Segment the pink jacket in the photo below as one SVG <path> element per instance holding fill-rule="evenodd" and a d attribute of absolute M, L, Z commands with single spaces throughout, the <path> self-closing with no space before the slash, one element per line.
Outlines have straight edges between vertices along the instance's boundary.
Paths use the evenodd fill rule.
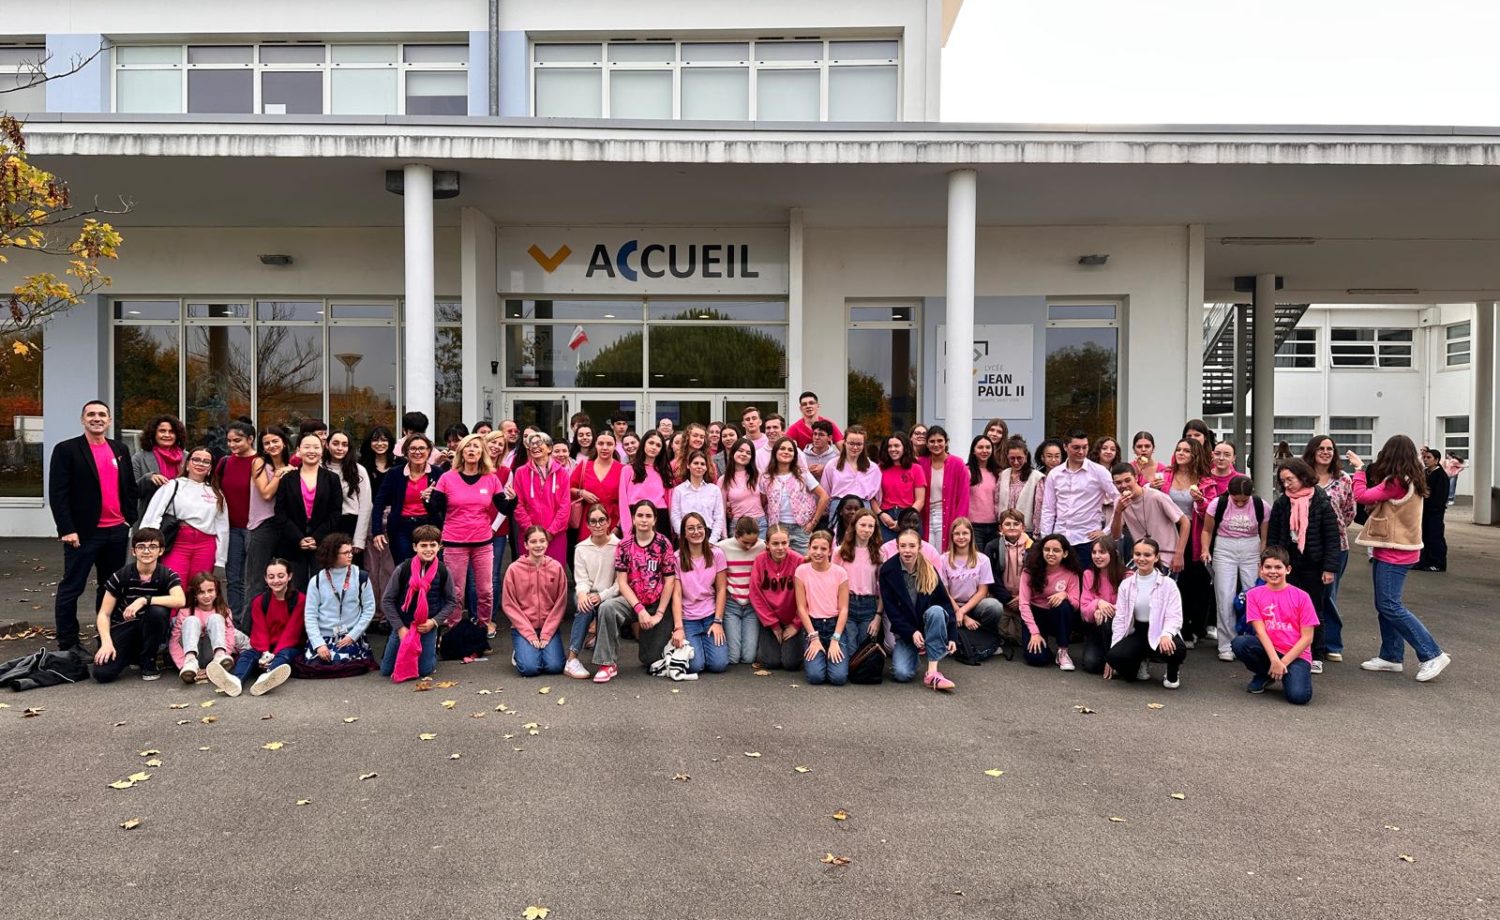
<path fill-rule="evenodd" d="M 1148 640 L 1151 648 L 1156 649 L 1163 635 L 1180 635 L 1183 621 L 1181 598 L 1176 582 L 1166 575 L 1159 573 L 1156 580 L 1156 585 L 1150 600 L 1150 619 L 1148 624 Z M 1133 611 L 1137 595 L 1137 582 L 1135 573 L 1131 573 L 1122 582 L 1118 589 L 1116 602 L 1117 614 L 1113 620 L 1111 645 L 1116 644 L 1131 631 L 1135 624 Z"/>
<path fill-rule="evenodd" d="M 502 591 L 502 608 L 513 627 L 526 641 L 535 638 L 548 643 L 556 633 L 563 617 L 568 591 L 567 577 L 561 565 L 550 557 L 544 557 L 538 566 L 523 558 L 513 563 L 507 568 Z"/>
<path fill-rule="evenodd" d="M 1117 606 L 1118 588 L 1102 578 L 1094 569 L 1086 570 L 1083 577 L 1081 614 L 1088 620 L 1097 623 L 1104 622 L 1098 615 L 1098 606 L 1101 601 Z M 1095 585 L 1096 579 L 1100 580 L 1101 584 Z"/>
<path fill-rule="evenodd" d="M 968 466 L 951 452 L 945 460 L 943 468 L 943 518 L 945 532 L 948 524 L 956 518 L 968 516 L 970 492 Z M 946 532 L 938 537 L 927 533 L 929 510 L 932 494 L 932 457 L 924 456 L 916 460 L 915 465 L 922 468 L 928 482 L 927 501 L 922 509 L 922 524 L 924 537 L 945 552 L 948 548 Z"/>
<path fill-rule="evenodd" d="M 538 473 L 534 465 L 529 462 L 513 470 L 513 490 L 518 503 L 513 517 L 518 527 L 518 535 L 533 525 L 541 526 L 553 536 L 566 532 L 570 511 L 570 489 L 568 471 L 550 459 L 546 476 Z"/>
<path fill-rule="evenodd" d="M 206 626 L 209 618 L 214 613 L 187 609 L 178 609 L 172 617 L 169 644 L 169 653 L 175 667 L 181 670 L 186 656 L 186 651 L 183 647 L 181 638 L 183 625 L 187 617 L 195 616 L 204 628 L 200 635 L 207 637 Z M 225 651 L 232 656 L 237 654 L 236 641 L 236 630 L 231 622 L 226 622 Z M 205 660 L 198 660 L 199 668 L 206 668 L 209 662 Z"/>

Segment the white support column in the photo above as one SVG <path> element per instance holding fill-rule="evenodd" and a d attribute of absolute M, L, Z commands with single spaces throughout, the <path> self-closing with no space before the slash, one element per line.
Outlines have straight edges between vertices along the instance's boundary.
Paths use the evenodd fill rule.
<path fill-rule="evenodd" d="M 945 421 L 952 445 L 959 450 L 970 441 L 973 424 L 973 361 L 977 192 L 977 173 L 973 170 L 956 170 L 948 174 L 947 282 L 946 295 L 947 354 L 946 409 Z"/>
<path fill-rule="evenodd" d="M 1469 468 L 1474 495 L 1473 519 L 1475 524 L 1494 525 L 1500 518 L 1494 497 L 1496 481 L 1495 440 L 1497 424 L 1495 390 L 1497 385 L 1495 356 L 1497 323 L 1497 303 L 1481 302 L 1475 304 L 1475 319 L 1472 329 L 1472 380 L 1474 389 L 1471 416 L 1471 452 Z"/>
<path fill-rule="evenodd" d="M 433 169 L 428 165 L 408 164 L 403 167 L 405 282 L 405 364 L 404 411 L 422 411 L 435 426 L 435 323 L 433 189 Z"/>
<path fill-rule="evenodd" d="M 789 210 L 788 315 L 788 332 L 786 356 L 787 366 L 786 386 L 789 392 L 786 413 L 789 417 L 796 404 L 797 395 L 805 390 L 804 357 L 804 234 L 804 211 L 800 208 L 793 208 Z"/>
<path fill-rule="evenodd" d="M 1185 284 L 1185 305 L 1187 314 L 1185 354 L 1196 357 L 1203 354 L 1203 320 L 1205 305 L 1205 236 L 1203 224 L 1191 224 L 1186 227 L 1187 250 Z M 1184 389 L 1184 418 L 1197 417 L 1203 415 L 1203 361 L 1189 359 L 1185 364 Z M 1121 342 L 1121 353 L 1128 353 L 1129 344 Z M 1118 425 L 1121 431 L 1134 426 Z"/>
<path fill-rule="evenodd" d="M 1252 428 L 1253 462 L 1251 471 L 1258 493 L 1269 501 L 1274 495 L 1274 395 L 1276 296 L 1276 278 L 1274 274 L 1258 274 L 1255 279 L 1254 300 L 1254 326 Z"/>
<path fill-rule="evenodd" d="M 1246 452 L 1247 397 L 1248 391 L 1244 381 L 1251 344 L 1249 340 L 1249 309 L 1237 303 L 1233 308 L 1233 344 L 1234 350 L 1232 366 L 1233 380 L 1233 427 L 1232 438 L 1244 462 L 1248 462 L 1250 458 Z"/>
<path fill-rule="evenodd" d="M 463 419 L 468 423 L 481 418 L 493 421 L 500 410 L 496 375 L 491 371 L 492 363 L 499 360 L 499 336 L 501 313 L 498 290 L 496 225 L 483 211 L 465 206 L 461 213 L 462 378 Z"/>

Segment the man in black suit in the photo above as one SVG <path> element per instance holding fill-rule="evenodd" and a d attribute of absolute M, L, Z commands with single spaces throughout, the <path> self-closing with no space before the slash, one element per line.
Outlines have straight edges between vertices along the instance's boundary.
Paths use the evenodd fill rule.
<path fill-rule="evenodd" d="M 129 528 L 128 517 L 137 507 L 136 488 L 127 447 L 106 437 L 111 424 L 111 412 L 105 403 L 95 400 L 85 403 L 82 415 L 83 435 L 57 443 L 50 461 L 48 500 L 64 550 L 64 570 L 55 598 L 55 615 L 59 648 L 65 650 L 80 646 L 77 601 L 86 588 L 90 569 L 94 570 L 100 596 L 107 578 L 126 563 Z M 95 611 L 101 599 L 96 596 Z"/>

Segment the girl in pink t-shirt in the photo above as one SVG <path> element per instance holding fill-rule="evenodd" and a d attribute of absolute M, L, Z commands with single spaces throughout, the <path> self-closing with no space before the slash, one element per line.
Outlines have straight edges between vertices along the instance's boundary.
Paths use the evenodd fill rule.
<path fill-rule="evenodd" d="M 760 538 L 766 538 L 767 522 L 754 445 L 746 438 L 735 443 L 726 459 L 725 471 L 720 484 L 723 491 L 727 509 L 726 520 L 736 520 L 747 516 L 756 522 Z"/>
<path fill-rule="evenodd" d="M 727 593 L 727 560 L 724 552 L 709 541 L 709 529 L 704 517 L 695 511 L 684 516 L 678 538 L 678 571 L 672 601 L 672 610 L 675 626 L 671 641 L 674 646 L 691 645 L 694 652 L 688 671 L 694 674 L 707 670 L 712 673 L 721 673 L 727 669 L 729 658 L 724 622 Z"/>
<path fill-rule="evenodd" d="M 848 659 L 841 645 L 848 614 L 849 576 L 844 568 L 832 564 L 833 537 L 828 531 L 818 530 L 809 537 L 807 561 L 796 568 L 794 588 L 798 615 L 806 635 L 806 649 L 804 653 L 804 670 L 808 684 L 828 683 L 837 686 L 845 685 L 848 678 Z"/>

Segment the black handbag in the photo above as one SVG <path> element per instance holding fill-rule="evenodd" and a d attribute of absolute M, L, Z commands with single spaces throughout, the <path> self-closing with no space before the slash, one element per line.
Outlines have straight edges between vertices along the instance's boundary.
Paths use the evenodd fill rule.
<path fill-rule="evenodd" d="M 849 683 L 865 685 L 878 684 L 882 682 L 887 658 L 881 640 L 878 636 L 866 636 L 849 660 Z"/>
<path fill-rule="evenodd" d="M 162 550 L 163 554 L 171 548 L 181 529 L 181 522 L 175 513 L 175 503 L 179 482 L 174 480 L 172 494 L 167 507 L 164 511 L 158 528 L 162 534 Z"/>

